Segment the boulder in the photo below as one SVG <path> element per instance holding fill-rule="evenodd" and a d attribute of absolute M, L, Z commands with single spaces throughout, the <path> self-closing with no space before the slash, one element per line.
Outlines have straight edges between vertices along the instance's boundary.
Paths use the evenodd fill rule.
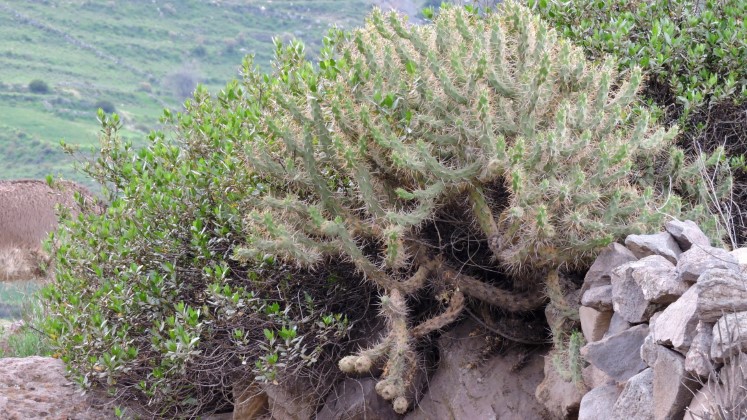
<path fill-rule="evenodd" d="M 631 328 L 612 336 L 607 337 L 599 341 L 587 344 L 583 349 L 585 359 L 618 382 L 624 382 L 647 367 L 640 355 L 640 348 L 649 332 L 648 325 L 642 324 Z"/>
<path fill-rule="evenodd" d="M 316 410 L 316 400 L 314 394 L 309 392 L 310 386 L 301 382 L 291 385 L 281 385 L 265 384 L 263 387 L 268 400 L 268 410 L 271 418 L 289 420 L 309 420 L 313 418 Z"/>
<path fill-rule="evenodd" d="M 81 389 L 65 378 L 65 366 L 61 360 L 48 357 L 33 356 L 24 358 L 0 358 L 0 419 L 19 420 L 45 418 L 58 419 L 94 420 L 114 418 L 114 401 L 92 393 L 82 394 Z"/>
<path fill-rule="evenodd" d="M 579 315 L 582 331 L 587 342 L 593 342 L 602 339 L 609 326 L 612 315 L 611 311 L 600 312 L 595 309 L 583 306 L 579 307 Z"/>
<path fill-rule="evenodd" d="M 611 273 L 613 269 L 625 263 L 637 260 L 631 251 L 621 244 L 617 243 L 612 243 L 601 251 L 592 265 L 587 272 L 584 279 L 584 283 L 582 287 L 582 292 L 594 287 L 611 285 Z"/>
<path fill-rule="evenodd" d="M 713 418 L 714 411 L 713 404 L 714 400 L 709 391 L 710 386 L 708 383 L 697 392 L 696 392 L 685 411 L 683 420 L 700 420 Z"/>
<path fill-rule="evenodd" d="M 656 361 L 653 368 L 654 372 L 653 386 L 654 408 L 654 418 L 658 420 L 681 419 L 685 408 L 692 398 L 695 391 L 701 386 L 691 378 L 685 369 L 685 358 L 680 354 L 659 346 Z"/>
<path fill-rule="evenodd" d="M 613 307 L 612 298 L 612 284 L 604 286 L 599 286 L 588 289 L 582 296 L 581 305 L 593 308 L 599 311 L 611 311 Z"/>
<path fill-rule="evenodd" d="M 611 419 L 624 419 L 647 420 L 654 419 L 653 385 L 654 373 L 652 368 L 647 368 L 628 380 L 613 407 Z"/>
<path fill-rule="evenodd" d="M 640 350 L 640 354 L 641 358 L 648 367 L 653 367 L 655 363 L 659 353 L 659 349 L 663 349 L 664 347 L 655 343 L 654 336 L 652 333 L 649 333 L 644 340 L 641 346 Z"/>
<path fill-rule="evenodd" d="M 595 420 L 612 418 L 612 408 L 621 392 L 621 388 L 614 384 L 602 386 L 593 389 L 584 395 L 581 401 L 580 406 L 578 420 Z"/>
<path fill-rule="evenodd" d="M 633 276 L 634 266 L 640 262 L 629 262 L 613 270 L 611 277 L 613 298 L 613 310 L 629 323 L 639 323 L 647 321 L 650 316 L 660 308 L 660 305 L 651 302 L 646 299 L 640 286 Z"/>
<path fill-rule="evenodd" d="M 689 220 L 685 221 L 680 221 L 675 219 L 666 223 L 665 226 L 665 230 L 675 239 L 682 251 L 687 251 L 694 245 L 699 245 L 705 247 L 710 246 L 710 240 L 694 222 Z"/>
<path fill-rule="evenodd" d="M 268 404 L 268 400 L 267 395 L 263 392 L 261 387 L 254 381 L 249 384 L 243 386 L 240 384 L 235 385 L 233 390 L 234 404 L 234 410 L 231 418 L 234 420 L 256 419 L 267 412 Z"/>
<path fill-rule="evenodd" d="M 705 271 L 699 278 L 697 284 L 698 293 L 697 306 L 697 315 L 700 320 L 704 322 L 714 322 L 720 318 L 724 313 L 747 311 L 747 280 L 739 273 L 726 269 L 719 269 L 716 268 Z"/>
<path fill-rule="evenodd" d="M 652 255 L 659 255 L 664 257 L 669 260 L 672 264 L 677 264 L 677 258 L 683 252 L 672 235 L 667 232 L 659 232 L 661 233 L 646 235 L 629 235 L 625 240 L 626 247 L 633 253 L 636 258 L 643 258 Z"/>
<path fill-rule="evenodd" d="M 607 331 L 604 336 L 604 338 L 620 333 L 630 328 L 632 324 L 623 319 L 622 316 L 615 312 L 614 311 L 611 318 L 609 327 Z"/>
<path fill-rule="evenodd" d="M 577 418 L 579 411 L 580 403 L 584 393 L 580 391 L 578 384 L 563 379 L 557 370 L 553 362 L 552 352 L 545 360 L 544 372 L 545 376 L 542 382 L 537 386 L 535 394 L 537 400 L 543 404 L 552 419 L 573 419 Z"/>
<path fill-rule="evenodd" d="M 377 379 L 368 377 L 359 379 L 349 378 L 337 385 L 316 416 L 315 420 L 363 420 L 367 419 L 394 420 L 402 418 L 393 409 L 391 403 L 378 396 L 375 390 Z"/>
<path fill-rule="evenodd" d="M 582 376 L 584 383 L 588 389 L 593 389 L 597 387 L 611 384 L 615 384 L 615 381 L 608 375 L 596 367 L 592 364 L 588 364 L 587 366 L 582 369 Z"/>
<path fill-rule="evenodd" d="M 485 349 L 485 336 L 472 334 L 478 327 L 473 321 L 467 321 L 441 334 L 438 340 L 440 359 L 438 369 L 428 381 L 428 389 L 420 400 L 418 408 L 407 414 L 404 418 L 421 420 L 440 419 L 486 419 L 495 418 L 513 420 L 542 417 L 543 406 L 535 397 L 535 390 L 543 379 L 544 358 L 540 352 L 532 352 L 528 354 L 520 348 L 513 347 L 502 353 L 481 361 L 478 349 Z"/>
<path fill-rule="evenodd" d="M 691 287 L 688 291 L 683 294 L 677 301 L 669 305 L 661 314 L 657 319 L 654 334 L 654 341 L 658 344 L 672 347 L 683 355 L 686 354 L 695 335 L 695 331 L 698 323 L 698 318 L 696 314 L 698 299 L 698 287 Z"/>
<path fill-rule="evenodd" d="M 706 247 L 698 245 L 681 254 L 678 260 L 677 267 L 677 276 L 680 281 L 689 284 L 695 283 L 704 272 L 710 269 L 727 269 L 739 274 L 740 268 L 736 258 L 724 249 L 712 247 Z"/>
<path fill-rule="evenodd" d="M 712 334 L 712 341 L 710 351 L 710 355 L 713 360 L 720 363 L 742 351 L 747 351 L 747 312 L 738 312 L 736 313 L 728 313 L 721 317 L 713 327 Z"/>
<path fill-rule="evenodd" d="M 654 255 L 643 258 L 636 262 L 631 263 L 632 277 L 639 286 L 646 300 L 653 303 L 669 303 L 673 302 L 683 294 L 689 287 L 685 282 L 678 280 L 676 266 L 663 257 L 658 255 Z"/>
<path fill-rule="evenodd" d="M 747 270 L 747 247 L 741 247 L 743 248 L 738 248 L 730 252 L 730 253 L 737 261 L 740 267 L 740 271 L 744 274 Z"/>
<path fill-rule="evenodd" d="M 713 337 L 713 325 L 703 322 L 699 322 L 696 328 L 696 334 L 687 353 L 685 361 L 685 370 L 695 377 L 703 379 L 707 378 L 714 368 L 710 358 L 710 350 Z"/>

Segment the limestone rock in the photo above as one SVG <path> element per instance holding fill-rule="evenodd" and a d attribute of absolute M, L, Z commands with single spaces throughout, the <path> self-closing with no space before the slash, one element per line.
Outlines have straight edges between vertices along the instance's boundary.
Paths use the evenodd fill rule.
<path fill-rule="evenodd" d="M 687 353 L 685 361 L 685 369 L 692 375 L 702 379 L 707 378 L 713 368 L 710 356 L 710 350 L 713 337 L 713 325 L 703 322 L 699 322 L 696 328 L 696 334 Z"/>
<path fill-rule="evenodd" d="M 647 368 L 628 380 L 613 407 L 611 419 L 623 419 L 650 420 L 654 419 L 653 383 L 654 373 L 652 368 Z"/>
<path fill-rule="evenodd" d="M 649 332 L 648 325 L 641 324 L 615 335 L 607 337 L 599 341 L 587 344 L 584 348 L 584 352 L 586 360 L 619 382 L 624 382 L 647 367 L 640 355 L 640 348 Z"/>
<path fill-rule="evenodd" d="M 693 247 L 679 256 L 677 267 L 677 274 L 680 281 L 690 284 L 695 283 L 701 275 L 707 270 L 716 268 L 732 270 L 739 273 L 739 265 L 735 257 L 725 250 L 720 248 L 698 246 Z"/>
<path fill-rule="evenodd" d="M 314 397 L 308 393 L 308 385 L 299 383 L 292 387 L 267 384 L 263 387 L 268 399 L 268 409 L 271 417 L 276 419 L 293 420 L 309 420 L 313 418 L 315 411 L 315 404 Z"/>
<path fill-rule="evenodd" d="M 678 300 L 667 307 L 656 320 L 656 325 L 654 333 L 654 339 L 656 343 L 671 347 L 683 354 L 687 352 L 695 335 L 695 331 L 698 323 L 698 318 L 696 314 L 698 299 L 698 287 L 691 287 L 688 291 L 683 294 Z"/>
<path fill-rule="evenodd" d="M 744 247 L 733 250 L 730 253 L 737 261 L 740 267 L 740 271 L 744 274 L 747 270 L 747 247 Z"/>
<path fill-rule="evenodd" d="M 510 349 L 504 354 L 494 356 L 486 360 L 481 360 L 475 349 L 485 349 L 485 336 L 471 336 L 477 325 L 469 320 L 440 335 L 438 342 L 440 358 L 438 369 L 428 381 L 428 390 L 420 400 L 418 408 L 407 414 L 404 419 L 412 420 L 449 419 L 493 419 L 521 420 L 531 418 L 542 418 L 543 406 L 535 397 L 535 390 L 543 379 L 544 358 L 538 351 L 528 355 L 517 348 Z M 479 363 L 479 367 L 468 367 L 469 362 Z"/>
<path fill-rule="evenodd" d="M 112 402 L 90 393 L 82 396 L 80 389 L 64 377 L 65 367 L 61 360 L 48 357 L 35 356 L 23 358 L 0 358 L 0 419 L 19 420 L 44 418 L 59 419 L 94 420 L 115 418 Z"/>
<path fill-rule="evenodd" d="M 711 269 L 704 272 L 699 278 L 696 286 L 698 290 L 697 309 L 697 315 L 701 321 L 708 322 L 714 322 L 721 317 L 723 313 L 747 311 L 747 280 L 740 274 L 731 270 L 723 269 Z"/>
<path fill-rule="evenodd" d="M 699 384 L 691 379 L 685 368 L 685 358 L 680 354 L 660 346 L 654 367 L 653 391 L 654 403 L 654 418 L 664 420 L 680 418 L 685 408 L 692 398 L 694 392 L 699 388 Z"/>
<path fill-rule="evenodd" d="M 595 388 L 585 394 L 581 401 L 580 406 L 578 420 L 595 420 L 612 418 L 612 408 L 614 404 L 621 392 L 617 385 L 611 383 L 610 385 L 602 386 Z"/>
<path fill-rule="evenodd" d="M 728 313 L 719 319 L 713 327 L 710 355 L 713 360 L 719 363 L 741 351 L 747 351 L 747 312 L 739 312 L 735 313 Z"/>
<path fill-rule="evenodd" d="M 619 313 L 613 312 L 612 318 L 611 318 L 609 327 L 603 338 L 618 334 L 630 328 L 632 324 L 624 320 Z"/>
<path fill-rule="evenodd" d="M 707 383 L 697 392 L 687 408 L 688 412 L 684 418 L 690 420 L 697 420 L 719 418 L 724 418 L 718 415 L 725 412 L 719 410 L 726 410 L 726 418 L 743 420 L 747 412 L 747 402 L 744 389 L 747 384 L 747 354 L 739 352 L 736 357 L 726 360 L 726 364 L 719 371 L 719 380 L 715 380 L 712 376 Z"/>
<path fill-rule="evenodd" d="M 582 331 L 587 342 L 592 342 L 600 340 L 608 329 L 612 315 L 611 311 L 600 312 L 595 309 L 583 306 L 579 307 L 579 314 Z"/>
<path fill-rule="evenodd" d="M 537 386 L 535 394 L 537 400 L 543 403 L 547 411 L 553 419 L 572 419 L 577 418 L 579 411 L 580 404 L 583 394 L 579 389 L 578 385 L 572 382 L 564 380 L 560 375 L 554 365 L 552 353 L 545 358 L 544 372 L 545 376 L 542 382 Z"/>
<path fill-rule="evenodd" d="M 687 251 L 694 245 L 698 245 L 706 247 L 710 245 L 710 240 L 694 222 L 689 220 L 685 221 L 680 221 L 675 219 L 666 223 L 665 226 L 665 230 L 672 235 L 675 240 L 683 251 Z"/>
<path fill-rule="evenodd" d="M 613 269 L 625 263 L 637 260 L 631 251 L 621 244 L 617 243 L 612 243 L 601 251 L 592 265 L 587 272 L 584 279 L 584 283 L 582 287 L 582 292 L 594 287 L 611 285 L 611 273 Z"/>
<path fill-rule="evenodd" d="M 672 235 L 667 232 L 660 232 L 660 233 L 648 235 L 629 235 L 625 240 L 626 247 L 638 258 L 643 258 L 650 255 L 659 255 L 664 257 L 669 260 L 672 264 L 676 264 L 678 256 L 683 252 Z"/>
<path fill-rule="evenodd" d="M 715 401 L 708 390 L 710 387 L 708 383 L 698 391 L 695 394 L 685 411 L 683 420 L 700 420 L 712 418 L 714 412 L 713 403 Z"/>
<path fill-rule="evenodd" d="M 588 389 L 593 389 L 597 387 L 616 383 L 611 377 L 596 367 L 592 364 L 588 364 L 587 366 L 582 369 L 582 376 L 584 383 Z"/>
<path fill-rule="evenodd" d="M 664 347 L 655 343 L 654 336 L 652 333 L 649 333 L 644 340 L 641 346 L 640 350 L 640 354 L 641 358 L 647 366 L 652 367 L 654 366 L 659 353 L 659 349 Z"/>
<path fill-rule="evenodd" d="M 634 269 L 634 265 L 640 262 L 630 262 L 616 268 L 612 273 L 611 278 L 613 293 L 613 310 L 629 323 L 639 323 L 647 321 L 650 316 L 659 309 L 660 305 L 652 303 L 646 299 L 640 286 L 633 276 Z"/>
<path fill-rule="evenodd" d="M 367 419 L 394 420 L 401 418 L 393 409 L 391 403 L 378 396 L 375 390 L 376 379 L 371 377 L 358 379 L 349 378 L 340 383 L 327 399 L 324 405 L 314 419 L 319 420 L 363 420 Z"/>
<path fill-rule="evenodd" d="M 268 404 L 268 400 L 267 395 L 263 392 L 261 387 L 253 382 L 248 385 L 242 386 L 238 384 L 234 386 L 233 394 L 234 398 L 234 410 L 232 416 L 232 420 L 239 420 L 256 419 L 267 412 Z"/>
<path fill-rule="evenodd" d="M 658 255 L 643 258 L 637 262 L 631 263 L 632 276 L 641 289 L 644 297 L 647 301 L 654 303 L 672 303 L 688 289 L 688 285 L 677 279 L 677 273 L 675 265 L 665 258 Z"/>
<path fill-rule="evenodd" d="M 599 311 L 611 311 L 613 307 L 612 300 L 612 285 L 607 285 L 605 286 L 599 286 L 588 289 L 582 296 L 581 305 L 593 308 Z"/>

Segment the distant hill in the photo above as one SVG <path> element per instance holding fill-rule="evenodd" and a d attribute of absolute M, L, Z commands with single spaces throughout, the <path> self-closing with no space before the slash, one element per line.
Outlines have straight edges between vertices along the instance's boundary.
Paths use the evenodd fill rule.
<path fill-rule="evenodd" d="M 125 121 L 124 136 L 140 142 L 151 129 L 158 127 L 158 119 L 164 107 L 177 109 L 198 81 L 215 93 L 237 75 L 243 56 L 253 52 L 258 63 L 268 69 L 273 52 L 272 39 L 276 35 L 283 39 L 299 38 L 305 41 L 311 55 L 318 51 L 322 37 L 331 25 L 347 28 L 358 26 L 374 4 L 387 8 L 395 5 L 411 13 L 425 1 L 337 0 L 214 0 L 210 1 L 116 0 L 7 0 L 0 2 L 0 153 L 0 179 L 21 178 L 42 178 L 50 173 L 85 182 L 72 168 L 69 158 L 61 152 L 59 141 L 90 147 L 97 144 L 98 125 L 94 112 L 99 107 L 114 109 Z"/>

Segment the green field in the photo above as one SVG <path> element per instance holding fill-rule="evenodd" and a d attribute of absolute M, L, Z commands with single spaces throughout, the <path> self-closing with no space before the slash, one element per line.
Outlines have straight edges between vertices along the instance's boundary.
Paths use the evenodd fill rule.
<path fill-rule="evenodd" d="M 72 171 L 72 160 L 61 152 L 60 140 L 89 149 L 98 145 L 97 101 L 109 101 L 124 120 L 123 135 L 139 143 L 151 129 L 157 128 L 163 107 L 178 109 L 197 81 L 214 93 L 218 92 L 228 80 L 237 77 L 242 58 L 247 54 L 255 54 L 257 63 L 268 70 L 273 51 L 272 38 L 290 39 L 295 37 L 304 40 L 312 57 L 318 49 L 323 36 L 331 25 L 348 28 L 360 25 L 374 0 L 254 0 L 175 1 L 147 0 L 111 1 L 10 0 L 0 3 L 0 153 L 0 179 L 42 178 L 48 174 L 82 180 L 82 176 Z M 30 92 L 27 84 L 36 79 L 44 81 L 51 90 L 44 94 Z"/>

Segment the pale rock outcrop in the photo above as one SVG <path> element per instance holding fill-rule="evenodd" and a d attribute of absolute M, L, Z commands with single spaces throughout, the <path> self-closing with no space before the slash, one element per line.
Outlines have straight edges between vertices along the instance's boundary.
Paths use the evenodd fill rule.
<path fill-rule="evenodd" d="M 589 288 L 582 296 L 581 304 L 584 306 L 593 308 L 599 311 L 611 311 L 613 307 L 612 296 L 612 286 L 611 285 L 600 286 Z"/>
<path fill-rule="evenodd" d="M 582 331 L 587 342 L 594 342 L 602 339 L 609 326 L 612 315 L 612 311 L 607 311 L 601 312 L 593 308 L 582 306 L 579 309 L 579 315 Z"/>
<path fill-rule="evenodd" d="M 725 269 L 709 269 L 700 276 L 696 285 L 693 289 L 697 288 L 698 292 L 697 305 L 697 315 L 700 320 L 706 322 L 714 322 L 720 318 L 724 313 L 733 312 L 747 311 L 747 280 L 740 273 Z"/>
<path fill-rule="evenodd" d="M 685 221 L 673 220 L 665 223 L 665 230 L 675 239 L 682 251 L 687 251 L 694 245 L 699 245 L 705 247 L 710 246 L 710 240 L 694 222 L 689 220 Z"/>
<path fill-rule="evenodd" d="M 647 368 L 631 378 L 626 382 L 622 392 L 613 406 L 611 419 L 624 419 L 647 420 L 654 419 L 653 381 L 654 377 L 654 373 L 652 368 Z"/>
<path fill-rule="evenodd" d="M 713 360 L 720 363 L 726 359 L 736 355 L 737 353 L 747 351 L 747 312 L 740 312 L 736 313 L 728 313 L 721 317 L 713 327 L 710 355 Z"/>
<path fill-rule="evenodd" d="M 541 401 L 551 418 L 558 419 L 572 419 L 578 416 L 581 400 L 584 394 L 579 388 L 579 385 L 562 378 L 554 365 L 551 352 L 545 359 L 544 374 L 544 380 L 537 386 L 535 394 L 538 401 Z"/>
<path fill-rule="evenodd" d="M 21 420 L 46 418 L 54 419 L 98 420 L 115 419 L 113 401 L 93 394 L 82 394 L 81 389 L 64 377 L 65 367 L 61 360 L 48 357 L 35 356 L 23 358 L 0 358 L 0 418 L 7 420 Z"/>
<path fill-rule="evenodd" d="M 652 314 L 658 310 L 659 306 L 645 299 L 642 289 L 634 277 L 633 274 L 635 267 L 640 261 L 626 263 L 613 270 L 611 278 L 613 297 L 613 310 L 629 323 L 638 323 L 647 321 Z"/>
<path fill-rule="evenodd" d="M 584 395 L 581 401 L 580 406 L 578 420 L 591 420 L 608 419 L 612 418 L 612 413 L 614 404 L 621 392 L 621 388 L 614 384 L 602 386 L 593 389 Z"/>
<path fill-rule="evenodd" d="M 673 302 L 683 294 L 688 289 L 688 285 L 677 279 L 677 273 L 675 265 L 665 258 L 657 255 L 653 255 L 642 259 L 634 263 L 631 263 L 632 277 L 641 289 L 645 300 L 654 303 L 660 304 Z"/>
<path fill-rule="evenodd" d="M 712 247 L 694 246 L 689 250 L 680 255 L 677 265 L 677 274 L 680 281 L 690 284 L 697 282 L 699 277 L 706 271 L 710 269 L 723 269 L 732 270 L 739 274 L 739 265 L 735 257 L 723 249 Z"/>
<path fill-rule="evenodd" d="M 379 397 L 375 390 L 376 378 L 359 378 L 361 379 L 349 378 L 335 387 L 335 392 L 327 398 L 323 407 L 316 415 L 315 420 L 364 420 L 369 419 L 394 420 L 402 418 L 393 409 L 391 403 Z"/>
<path fill-rule="evenodd" d="M 692 287 L 687 291 L 678 300 L 667 307 L 657 319 L 654 339 L 656 343 L 671 347 L 683 354 L 687 352 L 695 335 L 695 331 L 699 320 L 696 314 L 698 299 L 698 291 L 696 287 Z"/>
<path fill-rule="evenodd" d="M 623 382 L 634 376 L 647 367 L 640 355 L 640 348 L 649 332 L 648 325 L 642 324 L 631 328 L 612 336 L 607 337 L 599 341 L 587 344 L 582 350 L 586 360 L 619 382 Z"/>
<path fill-rule="evenodd" d="M 673 264 L 676 264 L 678 256 L 683 252 L 671 234 L 667 232 L 660 232 L 660 233 L 648 235 L 629 235 L 625 240 L 626 247 L 634 254 L 636 258 L 643 258 L 652 255 L 659 255 L 664 257 Z"/>
<path fill-rule="evenodd" d="M 613 269 L 625 263 L 637 260 L 631 251 L 621 244 L 617 243 L 612 243 L 601 251 L 592 265 L 587 272 L 584 279 L 584 283 L 581 290 L 584 292 L 590 288 L 600 286 L 611 285 L 611 273 Z"/>
<path fill-rule="evenodd" d="M 610 320 L 610 324 L 607 331 L 604 335 L 604 338 L 614 335 L 618 334 L 630 328 L 631 328 L 632 324 L 628 322 L 618 313 L 614 312 Z"/>
<path fill-rule="evenodd" d="M 696 328 L 696 334 L 687 353 L 685 363 L 685 368 L 689 373 L 695 377 L 703 379 L 708 377 L 713 368 L 713 364 L 710 357 L 710 350 L 713 337 L 713 325 L 700 321 Z"/>
<path fill-rule="evenodd" d="M 542 418 L 543 406 L 535 397 L 535 391 L 543 379 L 543 372 L 545 360 L 540 352 L 534 352 L 528 355 L 522 353 L 520 349 L 511 349 L 502 354 L 494 356 L 486 360 L 480 360 L 474 350 L 485 348 L 485 336 L 471 334 L 476 328 L 475 323 L 467 321 L 446 332 L 438 339 L 439 353 L 441 357 L 438 369 L 428 381 L 428 388 L 425 394 L 421 397 L 417 408 L 405 416 L 406 420 L 454 419 L 493 419 L 522 420 L 528 418 Z M 524 362 L 519 362 L 525 357 Z"/>
<path fill-rule="evenodd" d="M 691 378 L 685 369 L 685 358 L 679 353 L 660 347 L 653 367 L 654 375 L 653 382 L 654 416 L 656 420 L 682 419 L 685 408 L 691 400 L 694 393 L 699 387 L 698 383 Z"/>

